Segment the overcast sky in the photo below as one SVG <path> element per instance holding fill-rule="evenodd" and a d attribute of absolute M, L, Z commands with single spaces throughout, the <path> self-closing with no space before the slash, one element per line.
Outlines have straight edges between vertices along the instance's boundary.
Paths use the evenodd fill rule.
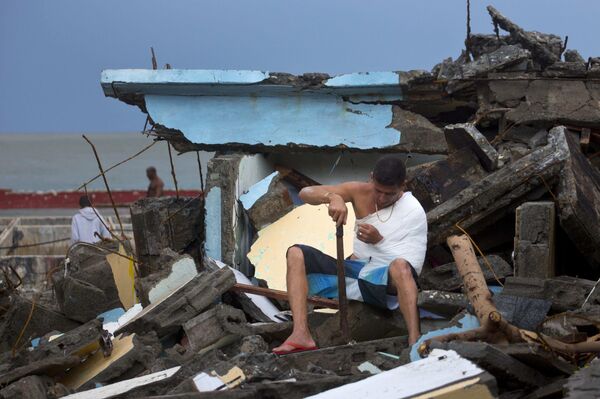
<path fill-rule="evenodd" d="M 168 62 L 175 68 L 204 69 L 253 69 L 291 73 L 324 72 L 335 74 L 344 72 L 430 69 L 443 58 L 459 55 L 465 36 L 465 0 L 237 0 L 85 0 L 0 0 L 0 132 L 116 132 L 141 130 L 144 120 L 142 113 L 136 108 L 104 96 L 99 83 L 101 70 L 109 68 L 151 68 L 149 47 L 154 46 L 160 67 Z M 569 36 L 568 48 L 578 49 L 584 57 L 600 55 L 600 23 L 600 2 L 584 0 L 504 0 L 486 1 L 472 0 L 472 32 L 492 32 L 492 25 L 484 6 L 491 4 L 526 29 Z"/>

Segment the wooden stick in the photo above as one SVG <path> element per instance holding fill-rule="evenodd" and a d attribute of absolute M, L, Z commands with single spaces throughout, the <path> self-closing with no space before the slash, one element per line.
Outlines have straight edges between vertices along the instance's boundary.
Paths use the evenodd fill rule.
<path fill-rule="evenodd" d="M 277 290 L 249 285 L 236 283 L 231 289 L 231 291 L 242 293 L 246 293 L 258 295 L 274 299 L 285 301 L 289 301 L 288 294 L 286 291 Z M 339 302 L 335 300 L 317 297 L 308 297 L 306 302 L 316 305 L 328 308 L 339 309 Z"/>
<path fill-rule="evenodd" d="M 337 268 L 338 286 L 340 317 L 340 329 L 342 333 L 342 337 L 345 342 L 350 342 L 350 334 L 348 324 L 348 304 L 346 292 L 345 269 L 343 239 L 343 225 L 341 224 L 336 227 L 337 253 Z"/>

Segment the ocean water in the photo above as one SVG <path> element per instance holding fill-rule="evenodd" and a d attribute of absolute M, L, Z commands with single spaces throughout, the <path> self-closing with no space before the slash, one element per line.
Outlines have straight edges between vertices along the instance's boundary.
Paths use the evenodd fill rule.
<path fill-rule="evenodd" d="M 0 134 L 0 188 L 7 188 L 16 191 L 32 191 L 73 190 L 87 180 L 98 174 L 98 166 L 91 147 L 79 134 Z M 135 158 L 109 172 L 107 176 L 111 189 L 146 189 L 148 182 L 144 172 L 148 166 L 155 166 L 167 189 L 175 189 L 171 175 L 167 142 L 158 142 L 154 146 Z M 103 134 L 86 134 L 96 147 L 105 170 L 112 165 L 125 159 L 152 143 L 152 139 L 139 133 L 107 133 Z M 201 185 L 195 151 L 179 155 L 173 150 L 173 158 L 179 189 L 199 189 Z M 206 178 L 206 164 L 213 153 L 200 152 L 203 174 Z M 104 186 L 101 178 L 89 185 L 88 189 L 104 190 Z"/>

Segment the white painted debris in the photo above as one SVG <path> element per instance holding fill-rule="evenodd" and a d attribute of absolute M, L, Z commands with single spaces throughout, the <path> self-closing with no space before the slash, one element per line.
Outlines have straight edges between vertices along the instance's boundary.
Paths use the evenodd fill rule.
<path fill-rule="evenodd" d="M 263 296 L 252 294 L 244 294 L 258 307 L 259 307 L 264 314 L 270 319 L 275 322 L 283 322 L 280 318 L 276 317 L 281 311 L 276 307 L 273 304 L 270 300 Z M 229 267 L 234 273 L 236 280 L 236 282 L 241 284 L 252 285 L 252 282 L 244 274 L 237 270 L 232 268 L 220 261 L 214 260 L 215 263 L 221 268 L 225 267 Z"/>
<path fill-rule="evenodd" d="M 364 362 L 358 366 L 358 370 L 362 372 L 368 372 L 373 375 L 378 374 L 382 372 L 383 371 L 370 362 L 366 361 L 367 362 Z"/>
<path fill-rule="evenodd" d="M 173 263 L 171 267 L 171 273 L 150 290 L 148 294 L 149 302 L 152 303 L 159 302 L 166 297 L 172 292 L 191 281 L 198 273 L 193 258 L 186 256 Z"/>
<path fill-rule="evenodd" d="M 434 349 L 427 358 L 386 371 L 360 381 L 329 390 L 310 397 L 310 398 L 331 399 L 365 398 L 370 397 L 380 399 L 397 399 L 406 398 L 432 391 L 448 385 L 471 379 L 478 381 L 476 377 L 485 372 L 466 359 L 459 356 L 455 351 Z"/>
<path fill-rule="evenodd" d="M 212 376 L 208 374 L 203 372 L 195 376 L 193 379 L 196 389 L 200 392 L 204 392 L 213 391 L 223 386 L 225 384 L 218 377 Z"/>
<path fill-rule="evenodd" d="M 103 329 L 107 330 L 110 333 L 114 335 L 114 333 L 117 329 L 126 324 L 129 320 L 133 319 L 136 315 L 140 313 L 143 309 L 141 304 L 137 303 L 126 312 L 118 318 L 117 322 L 109 322 L 103 324 Z"/>
<path fill-rule="evenodd" d="M 63 397 L 70 399 L 101 399 L 108 398 L 125 393 L 135 388 L 143 386 L 169 378 L 179 371 L 182 366 L 178 366 L 166 370 L 135 378 L 119 382 L 94 389 L 85 391 Z"/>

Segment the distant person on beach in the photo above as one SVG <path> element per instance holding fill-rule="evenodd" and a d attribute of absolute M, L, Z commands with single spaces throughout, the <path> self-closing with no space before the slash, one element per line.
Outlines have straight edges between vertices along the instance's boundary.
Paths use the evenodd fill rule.
<path fill-rule="evenodd" d="M 84 195 L 80 197 L 79 201 L 80 209 L 78 213 L 73 216 L 71 230 L 71 244 L 78 242 L 94 243 L 100 241 L 104 238 L 110 238 L 111 236 L 99 214 L 92 206 L 88 197 Z"/>
<path fill-rule="evenodd" d="M 151 166 L 146 169 L 146 175 L 150 182 L 147 192 L 147 197 L 159 197 L 163 196 L 164 183 L 160 177 L 158 177 L 157 172 L 155 167 Z"/>

